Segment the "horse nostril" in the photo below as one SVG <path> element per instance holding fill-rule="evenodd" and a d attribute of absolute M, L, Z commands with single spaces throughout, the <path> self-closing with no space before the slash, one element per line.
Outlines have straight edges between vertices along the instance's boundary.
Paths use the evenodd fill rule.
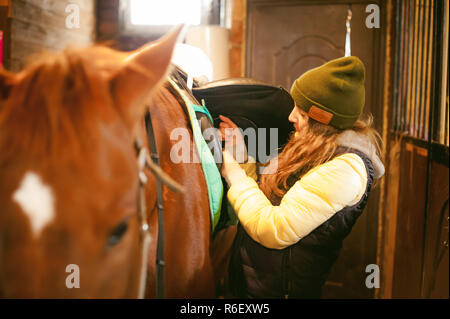
<path fill-rule="evenodd" d="M 126 220 L 121 222 L 113 229 L 107 241 L 107 247 L 112 247 L 117 244 L 119 243 L 123 236 L 126 232 L 128 228 L 128 224 Z"/>

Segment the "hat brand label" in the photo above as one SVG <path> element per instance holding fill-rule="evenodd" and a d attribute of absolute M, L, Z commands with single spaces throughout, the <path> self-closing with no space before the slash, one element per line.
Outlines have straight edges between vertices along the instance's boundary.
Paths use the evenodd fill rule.
<path fill-rule="evenodd" d="M 313 104 L 308 112 L 308 116 L 321 123 L 325 124 L 329 124 L 332 118 L 333 118 L 333 114 L 322 109 L 314 105 Z"/>

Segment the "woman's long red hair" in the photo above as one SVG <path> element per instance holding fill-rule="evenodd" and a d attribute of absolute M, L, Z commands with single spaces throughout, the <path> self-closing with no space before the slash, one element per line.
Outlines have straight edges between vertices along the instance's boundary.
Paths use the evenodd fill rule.
<path fill-rule="evenodd" d="M 276 172 L 272 174 L 262 174 L 259 183 L 260 188 L 273 203 L 277 204 L 294 182 L 301 178 L 309 171 L 313 168 L 330 160 L 334 155 L 338 146 L 337 141 L 338 135 L 344 131 L 335 128 L 331 126 L 322 124 L 309 117 L 308 122 L 302 131 L 297 134 L 292 134 L 288 142 L 278 157 L 278 168 Z M 358 120 L 351 129 L 368 137 L 376 149 L 377 155 L 381 157 L 381 138 L 378 132 L 372 126 L 373 118 L 370 114 L 367 118 Z"/>

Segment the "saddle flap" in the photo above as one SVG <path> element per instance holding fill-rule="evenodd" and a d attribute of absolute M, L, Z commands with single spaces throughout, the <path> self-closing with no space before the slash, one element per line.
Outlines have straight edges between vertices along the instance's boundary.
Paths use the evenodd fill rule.
<path fill-rule="evenodd" d="M 218 128 L 220 122 L 219 115 L 223 115 L 229 117 L 239 127 L 244 131 L 248 128 L 252 128 L 256 130 L 257 145 L 256 149 L 248 146 L 248 140 L 246 139 L 247 147 L 249 154 L 258 160 L 261 160 L 259 148 L 260 145 L 265 145 L 264 155 L 277 154 L 279 148 L 285 144 L 294 128 L 287 120 L 295 104 L 291 96 L 284 88 L 275 86 L 250 78 L 232 78 L 211 82 L 197 88 L 193 88 L 192 92 L 198 101 L 204 100 L 214 120 L 214 126 Z M 270 143 L 270 128 L 276 128 L 278 133 L 278 140 L 276 144 Z M 264 132 L 265 136 L 260 136 L 260 132 Z M 259 132 L 258 129 L 266 129 Z"/>

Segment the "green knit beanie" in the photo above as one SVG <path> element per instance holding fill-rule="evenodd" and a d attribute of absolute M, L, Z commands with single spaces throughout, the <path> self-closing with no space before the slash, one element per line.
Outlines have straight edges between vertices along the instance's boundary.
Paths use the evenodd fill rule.
<path fill-rule="evenodd" d="M 361 60 L 353 56 L 332 60 L 316 68 L 309 70 L 298 78 L 293 84 L 291 90 L 291 94 L 297 106 L 307 112 L 308 116 L 321 123 L 333 126 L 339 129 L 344 129 L 351 128 L 362 112 L 365 101 L 365 90 L 364 86 L 365 68 Z"/>

